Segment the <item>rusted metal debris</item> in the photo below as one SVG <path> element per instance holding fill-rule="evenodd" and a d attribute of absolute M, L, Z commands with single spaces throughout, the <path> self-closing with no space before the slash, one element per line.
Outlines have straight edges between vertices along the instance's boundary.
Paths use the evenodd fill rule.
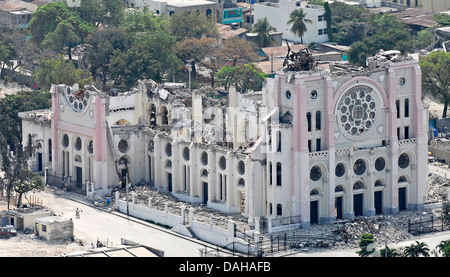
<path fill-rule="evenodd" d="M 288 52 L 284 61 L 283 66 L 287 68 L 287 70 L 292 71 L 305 71 L 310 70 L 316 67 L 317 65 L 317 61 L 314 61 L 314 59 L 308 48 L 303 49 L 296 52 L 292 51 L 286 39 L 286 43 L 288 47 Z"/>

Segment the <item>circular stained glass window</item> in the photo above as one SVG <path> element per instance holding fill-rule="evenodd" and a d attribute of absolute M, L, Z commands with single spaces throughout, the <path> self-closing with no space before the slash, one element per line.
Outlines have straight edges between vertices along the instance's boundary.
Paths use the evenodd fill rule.
<path fill-rule="evenodd" d="M 288 91 L 290 90 L 286 91 L 286 97 L 287 99 L 291 99 L 292 96 L 290 91 Z"/>
<path fill-rule="evenodd" d="M 398 166 L 403 169 L 408 167 L 410 163 L 410 160 L 408 154 L 404 153 L 400 155 L 398 161 Z"/>
<path fill-rule="evenodd" d="M 342 177 L 345 173 L 345 165 L 343 163 L 339 163 L 336 165 L 335 172 L 336 177 Z"/>
<path fill-rule="evenodd" d="M 386 165 L 385 159 L 381 157 L 378 157 L 375 162 L 375 169 L 378 171 L 382 171 L 385 167 L 385 163 Z"/>
<path fill-rule="evenodd" d="M 355 174 L 357 175 L 361 175 L 365 173 L 366 169 L 366 164 L 364 160 L 363 159 L 359 159 L 354 163 L 354 167 L 353 169 Z"/>
<path fill-rule="evenodd" d="M 310 171 L 310 177 L 312 181 L 318 181 L 322 176 L 322 174 L 321 170 L 319 166 L 313 166 Z"/>
<path fill-rule="evenodd" d="M 354 137 L 359 137 L 366 134 L 373 129 L 376 120 L 377 104 L 374 94 L 370 88 L 364 86 L 360 86 L 346 92 L 341 99 L 337 108 L 336 112 L 340 128 L 346 133 Z"/>

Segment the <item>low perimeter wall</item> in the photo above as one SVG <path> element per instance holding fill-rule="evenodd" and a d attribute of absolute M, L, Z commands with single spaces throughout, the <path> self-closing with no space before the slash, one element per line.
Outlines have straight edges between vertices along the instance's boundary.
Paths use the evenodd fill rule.
<path fill-rule="evenodd" d="M 181 215 L 170 214 L 167 203 L 165 206 L 165 210 L 163 211 L 152 208 L 152 204 L 150 198 L 147 206 L 137 204 L 133 195 L 130 203 L 125 200 L 121 200 L 119 196 L 119 192 L 116 192 L 115 210 L 130 216 L 170 227 L 172 231 L 186 236 L 195 237 L 203 241 L 232 250 L 244 253 L 253 252 L 258 248 L 259 236 L 259 232 L 255 231 L 253 233 L 255 240 L 255 245 L 251 245 L 242 239 L 236 237 L 236 223 L 232 220 L 228 220 L 227 229 L 218 226 L 214 226 L 212 218 L 208 224 L 198 221 L 194 219 L 195 211 L 193 208 L 189 209 L 189 216 L 187 216 L 186 209 L 183 205 L 181 208 Z"/>

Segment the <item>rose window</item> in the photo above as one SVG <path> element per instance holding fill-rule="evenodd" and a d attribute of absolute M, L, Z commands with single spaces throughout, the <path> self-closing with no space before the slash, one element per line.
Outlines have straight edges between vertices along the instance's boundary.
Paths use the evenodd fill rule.
<path fill-rule="evenodd" d="M 70 105 L 74 111 L 79 112 L 83 111 L 88 105 L 89 103 L 89 91 L 84 90 L 73 91 L 73 89 L 69 87 L 64 88 L 62 85 L 59 89 L 64 95 L 67 101 Z"/>
<path fill-rule="evenodd" d="M 338 121 L 341 128 L 347 133 L 353 136 L 362 136 L 372 129 L 375 124 L 377 107 L 376 101 L 369 89 L 360 87 L 346 93 L 341 100 L 337 111 Z"/>

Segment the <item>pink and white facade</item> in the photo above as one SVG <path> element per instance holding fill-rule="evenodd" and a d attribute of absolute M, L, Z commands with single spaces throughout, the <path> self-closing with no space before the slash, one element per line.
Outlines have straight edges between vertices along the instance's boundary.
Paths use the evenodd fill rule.
<path fill-rule="evenodd" d="M 391 59 L 384 57 L 383 61 L 375 59 L 370 62 L 368 69 L 360 70 L 356 74 L 345 71 L 338 73 L 334 70 L 315 69 L 307 71 L 278 71 L 274 79 L 268 79 L 261 92 L 242 94 L 230 91 L 224 100 L 213 100 L 201 93 L 184 90 L 166 90 L 152 81 L 142 81 L 136 90 L 114 96 L 108 95 L 93 88 L 83 90 L 63 85 L 52 85 L 52 111 L 41 111 L 48 120 L 36 120 L 37 111 L 22 113 L 24 140 L 30 137 L 42 140 L 42 147 L 36 151 L 41 156 L 30 163 L 36 168 L 48 167 L 51 174 L 70 177 L 84 186 L 88 181 L 99 195 L 119 185 L 121 175 L 130 183 L 145 182 L 158 189 L 166 191 L 185 201 L 203 203 L 209 207 L 226 212 L 244 214 L 252 224 L 260 218 L 300 223 L 303 228 L 316 223 L 330 223 L 339 219 L 349 219 L 359 215 L 392 214 L 404 209 L 422 209 L 427 186 L 427 112 L 421 103 L 421 73 L 417 61 L 409 59 Z"/>
<path fill-rule="evenodd" d="M 267 175 L 271 176 L 267 191 L 268 215 L 277 215 L 280 211 L 285 216 L 289 216 L 307 226 L 312 223 L 328 223 L 338 219 L 348 219 L 361 215 L 389 214 L 405 209 L 423 209 L 423 201 L 427 188 L 427 136 L 426 132 L 427 112 L 423 107 L 421 100 L 421 72 L 417 61 L 404 59 L 396 62 L 390 60 L 382 66 L 359 72 L 355 75 L 326 73 L 320 70 L 293 72 L 278 72 L 275 78 L 268 81 L 263 93 L 266 97 L 265 104 L 279 110 L 274 116 L 293 118 L 289 124 L 272 123 L 271 136 L 273 142 L 281 137 L 281 148 L 277 151 L 267 154 Z"/>

